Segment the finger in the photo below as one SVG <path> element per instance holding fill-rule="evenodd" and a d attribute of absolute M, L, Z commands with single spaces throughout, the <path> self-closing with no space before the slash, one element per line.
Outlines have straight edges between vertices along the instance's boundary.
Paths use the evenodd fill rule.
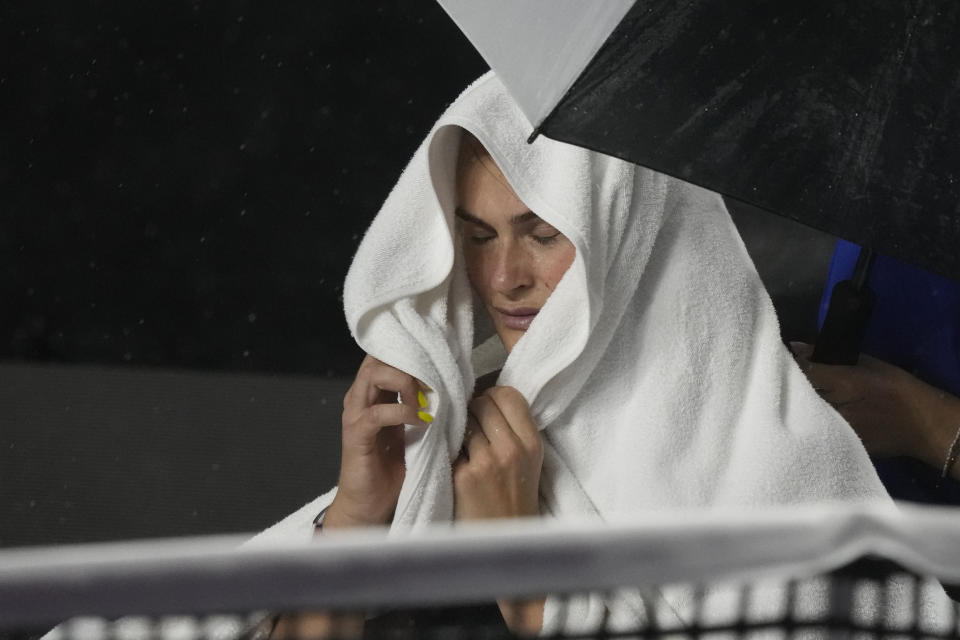
<path fill-rule="evenodd" d="M 403 404 L 389 403 L 385 404 L 376 404 L 364 409 L 353 419 L 344 419 L 345 432 L 355 432 L 370 437 L 375 436 L 381 429 L 406 424 L 421 426 L 427 426 L 427 422 L 421 419 L 415 406 Z"/>
<path fill-rule="evenodd" d="M 812 356 L 814 351 L 814 345 L 799 341 L 789 341 L 788 346 L 792 354 L 796 357 L 800 357 L 808 361 Z"/>
<path fill-rule="evenodd" d="M 532 450 L 540 447 L 542 443 L 537 425 L 533 420 L 526 400 L 522 394 L 513 387 L 500 386 L 489 389 L 484 395 L 492 400 L 514 434 L 527 448 Z"/>
<path fill-rule="evenodd" d="M 358 392 L 350 399 L 355 403 L 360 404 L 360 408 L 382 403 L 396 402 L 398 394 L 404 400 L 404 404 L 418 406 L 418 396 L 421 391 L 420 383 L 410 375 L 394 367 L 389 366 L 371 357 L 362 364 L 355 383 L 358 387 Z"/>
<path fill-rule="evenodd" d="M 469 412 L 467 426 L 464 435 L 464 439 L 462 447 L 462 454 L 466 455 L 467 460 L 489 452 L 491 444 L 475 414 Z"/>
<path fill-rule="evenodd" d="M 474 417 L 477 424 L 477 428 L 481 430 L 489 442 L 496 447 L 519 444 L 520 440 L 492 397 L 485 394 L 473 399 L 468 408 Z"/>

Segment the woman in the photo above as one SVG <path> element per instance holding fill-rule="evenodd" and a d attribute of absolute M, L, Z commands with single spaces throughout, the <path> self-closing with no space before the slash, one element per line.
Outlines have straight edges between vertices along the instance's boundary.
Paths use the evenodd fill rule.
<path fill-rule="evenodd" d="M 883 490 L 855 434 L 811 388 L 781 342 L 774 310 L 718 195 L 619 160 L 542 138 L 527 145 L 530 127 L 496 78 L 489 73 L 468 88 L 440 119 L 406 169 L 365 236 L 346 280 L 344 301 L 348 325 L 367 356 L 344 402 L 343 455 L 339 486 L 264 533 L 264 538 L 312 535 L 314 516 L 323 509 L 322 528 L 391 524 L 395 530 L 408 530 L 430 522 L 535 515 L 605 519 L 641 512 L 682 507 L 754 507 L 825 500 L 885 500 Z M 627 594 L 610 601 L 591 596 L 572 600 L 499 603 L 506 621 L 515 628 L 547 631 L 588 629 L 609 608 L 614 624 L 628 625 L 645 614 L 639 596 Z M 657 595 L 674 612 L 681 611 L 689 594 L 665 591 Z M 473 398 L 478 382 L 491 373 L 497 385 Z"/>

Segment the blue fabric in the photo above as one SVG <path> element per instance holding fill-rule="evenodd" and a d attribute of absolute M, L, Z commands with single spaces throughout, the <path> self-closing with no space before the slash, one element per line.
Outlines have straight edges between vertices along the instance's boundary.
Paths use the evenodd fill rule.
<path fill-rule="evenodd" d="M 876 305 L 865 335 L 862 351 L 907 370 L 926 382 L 960 396 L 960 284 L 888 257 L 877 255 L 867 283 L 877 296 Z M 874 460 L 881 478 L 888 490 L 895 498 L 924 502 L 960 504 L 960 484 L 948 478 L 938 487 L 940 470 L 906 458 Z M 851 278 L 860 250 L 858 245 L 840 239 L 835 249 L 820 307 L 819 322 L 822 327 L 832 289 L 836 282 Z"/>

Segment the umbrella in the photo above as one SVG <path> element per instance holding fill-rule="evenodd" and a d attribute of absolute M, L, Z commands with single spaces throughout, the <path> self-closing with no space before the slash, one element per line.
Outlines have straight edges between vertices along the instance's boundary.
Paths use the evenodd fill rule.
<path fill-rule="evenodd" d="M 477 4 L 468 0 L 439 0 L 441 4 L 496 71 L 531 122 L 531 132 L 617 156 L 681 178 L 954 279 L 960 279 L 960 68 L 954 62 L 960 40 L 960 4 L 946 0 L 836 0 L 789 3 L 767 0 L 720 2 L 714 0 L 666 1 L 495 0 Z"/>

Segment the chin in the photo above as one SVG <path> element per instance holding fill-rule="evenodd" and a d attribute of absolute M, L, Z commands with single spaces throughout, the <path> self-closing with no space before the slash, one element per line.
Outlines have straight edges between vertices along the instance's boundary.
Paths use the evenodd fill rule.
<path fill-rule="evenodd" d="M 524 334 L 524 332 L 511 330 L 504 330 L 499 332 L 499 335 L 507 353 L 509 354 L 518 341 Z"/>

